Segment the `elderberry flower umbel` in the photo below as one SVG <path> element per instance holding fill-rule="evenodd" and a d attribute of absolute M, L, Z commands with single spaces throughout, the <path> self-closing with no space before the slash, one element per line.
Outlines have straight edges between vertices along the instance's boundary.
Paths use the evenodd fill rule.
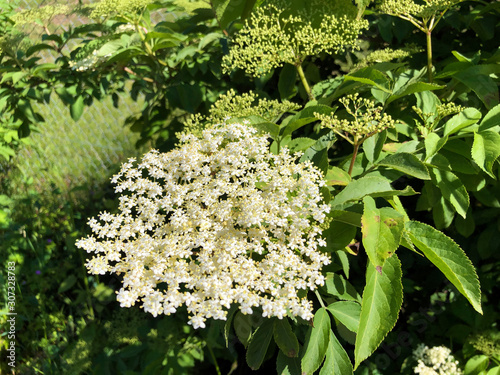
<path fill-rule="evenodd" d="M 115 273 L 123 275 L 123 286 L 118 293 L 117 299 L 122 307 L 130 307 L 139 301 L 144 310 L 154 315 L 175 313 L 182 304 L 186 305 L 192 327 L 205 327 L 206 318 L 225 320 L 230 305 L 236 303 L 243 314 L 252 314 L 258 306 L 263 316 L 283 318 L 287 313 L 308 320 L 313 316 L 311 302 L 298 296 L 299 290 L 313 290 L 325 282 L 320 268 L 330 262 L 329 257 L 319 251 L 319 246 L 325 246 L 320 227 L 330 207 L 323 203 L 320 188 L 324 184 L 321 172 L 309 162 L 296 163 L 297 155 L 291 155 L 286 148 L 278 155 L 270 153 L 267 137 L 257 135 L 256 130 L 244 124 L 222 124 L 203 131 L 201 138 L 190 134 L 182 135 L 179 147 L 165 154 L 154 150 L 144 155 L 141 162 L 135 166 L 132 158 L 111 181 L 117 184 L 116 191 L 121 194 L 118 214 L 101 213 L 98 220 L 93 218 L 88 222 L 95 235 L 77 241 L 77 246 L 95 254 L 87 264 L 89 272 L 95 274 Z"/>

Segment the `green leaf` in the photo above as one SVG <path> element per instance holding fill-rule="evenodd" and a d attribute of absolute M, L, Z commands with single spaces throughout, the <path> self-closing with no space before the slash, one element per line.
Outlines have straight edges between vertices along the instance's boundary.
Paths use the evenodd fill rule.
<path fill-rule="evenodd" d="M 118 39 L 109 42 L 105 44 L 97 51 L 96 55 L 100 57 L 109 56 L 113 55 L 115 53 L 120 49 L 125 47 L 123 44 L 122 40 Z"/>
<path fill-rule="evenodd" d="M 250 125 L 265 133 L 269 134 L 273 140 L 278 139 L 279 131 L 280 130 L 278 125 L 263 118 L 263 117 L 253 115 L 240 119 L 243 120 L 248 120 L 250 123 Z M 234 120 L 238 121 L 240 118 L 235 118 Z"/>
<path fill-rule="evenodd" d="M 276 319 L 274 325 L 274 339 L 276 343 L 281 350 L 286 356 L 291 357 L 297 357 L 299 350 L 299 342 L 292 329 L 286 317 L 282 319 Z"/>
<path fill-rule="evenodd" d="M 482 314 L 480 284 L 474 267 L 469 259 L 461 248 L 450 238 L 441 232 L 430 226 L 416 221 L 410 221 L 406 223 L 406 229 L 412 241 L 424 254 L 469 301 L 476 311 Z"/>
<path fill-rule="evenodd" d="M 484 117 L 479 126 L 478 131 L 478 132 L 482 132 L 491 128 L 500 129 L 500 104 L 492 108 Z"/>
<path fill-rule="evenodd" d="M 353 370 L 351 361 L 345 350 L 340 343 L 332 331 L 330 331 L 329 343 L 327 348 L 324 365 L 322 367 L 319 375 L 346 375 L 353 374 Z"/>
<path fill-rule="evenodd" d="M 325 176 L 326 184 L 330 186 L 337 185 L 345 186 L 349 184 L 351 181 L 351 176 L 345 171 L 337 167 L 333 166 L 330 166 Z"/>
<path fill-rule="evenodd" d="M 391 93 L 389 88 L 390 82 L 387 76 L 381 72 L 377 70 L 370 67 L 366 67 L 349 74 L 345 76 L 345 81 L 355 81 L 370 85 L 375 87 L 387 93 Z"/>
<path fill-rule="evenodd" d="M 70 103 L 70 113 L 72 118 L 75 122 L 79 120 L 83 113 L 84 105 L 84 100 L 83 95 L 79 95 L 71 105 Z"/>
<path fill-rule="evenodd" d="M 477 123 L 482 117 L 481 112 L 474 108 L 466 108 L 465 110 L 457 114 L 447 121 L 444 127 L 444 136 L 449 135 L 457 132 L 462 129 Z"/>
<path fill-rule="evenodd" d="M 368 161 L 372 164 L 378 160 L 380 156 L 382 150 L 387 137 L 387 131 L 384 130 L 383 132 L 374 135 L 370 137 L 363 142 L 363 148 L 364 154 Z"/>
<path fill-rule="evenodd" d="M 427 168 L 424 163 L 419 160 L 415 155 L 409 153 L 402 152 L 389 155 L 379 162 L 378 165 L 389 167 L 404 173 L 411 176 L 424 180 L 430 180 L 429 172 Z"/>
<path fill-rule="evenodd" d="M 360 363 L 372 354 L 395 325 L 402 303 L 403 297 L 401 279 L 402 275 L 400 262 L 395 254 L 385 262 L 382 272 L 380 274 L 370 262 L 367 266 L 366 284 L 363 294 L 361 307 L 360 322 L 356 338 L 354 354 L 355 356 L 355 370 Z"/>
<path fill-rule="evenodd" d="M 327 307 L 328 311 L 347 328 L 351 331 L 356 333 L 358 329 L 361 311 L 361 307 L 359 303 L 351 301 L 339 301 L 331 304 Z"/>
<path fill-rule="evenodd" d="M 213 0 L 212 2 L 219 24 L 222 29 L 226 29 L 230 23 L 237 19 L 241 17 L 243 13 L 247 8 L 251 7 L 255 4 L 255 0 Z"/>
<path fill-rule="evenodd" d="M 252 334 L 252 316 L 250 315 L 241 313 L 239 310 L 234 317 L 234 330 L 236 335 L 242 344 L 246 347 L 248 346 L 248 343 Z"/>
<path fill-rule="evenodd" d="M 361 220 L 362 214 L 356 212 L 340 210 L 332 210 L 329 215 L 333 220 L 348 224 L 353 226 L 360 227 L 361 227 Z"/>
<path fill-rule="evenodd" d="M 405 96 L 420 92 L 441 89 L 447 86 L 443 86 L 431 83 L 421 82 L 412 82 L 402 87 L 393 94 L 388 98 L 385 104 L 386 106 L 395 100 Z"/>
<path fill-rule="evenodd" d="M 467 362 L 464 369 L 464 375 L 477 375 L 486 370 L 489 364 L 490 361 L 487 355 L 475 355 L 467 361 Z"/>
<path fill-rule="evenodd" d="M 432 182 L 437 185 L 441 192 L 444 198 L 452 204 L 458 214 L 465 218 L 469 205 L 469 196 L 464 186 L 458 177 L 450 171 L 446 171 L 436 168 L 431 169 Z"/>
<path fill-rule="evenodd" d="M 252 337 L 247 349 L 246 358 L 247 363 L 249 367 L 253 370 L 259 369 L 263 362 L 265 357 L 271 340 L 273 336 L 273 331 L 274 319 L 266 319 L 262 325 L 258 327 Z"/>
<path fill-rule="evenodd" d="M 432 133 L 428 134 L 424 141 L 426 152 L 426 160 L 431 157 L 435 155 L 446 143 L 448 141 L 448 137 L 447 136 L 443 137 L 441 137 L 435 133 Z"/>
<path fill-rule="evenodd" d="M 224 330 L 223 330 L 226 347 L 227 349 L 229 342 L 229 336 L 232 323 L 234 317 L 237 311 L 238 311 L 236 305 L 232 305 L 230 309 L 227 314 L 226 321 L 224 325 Z"/>
<path fill-rule="evenodd" d="M 368 196 L 363 199 L 364 205 L 364 210 L 362 218 L 362 231 L 363 235 L 362 239 L 363 245 L 373 266 L 380 272 L 386 260 L 392 256 L 399 246 L 404 228 L 404 215 L 392 208 L 386 207 L 377 209 L 373 198 Z"/>
<path fill-rule="evenodd" d="M 293 358 L 285 356 L 282 351 L 279 351 L 277 358 L 277 375 L 301 375 L 301 365 L 299 357 L 293 357 Z"/>
<path fill-rule="evenodd" d="M 486 108 L 490 109 L 499 102 L 498 86 L 492 78 L 487 75 L 482 73 L 479 66 L 473 66 L 452 76 L 473 90 L 486 107 Z"/>
<path fill-rule="evenodd" d="M 309 138 L 304 137 L 300 137 L 294 139 L 290 141 L 287 146 L 291 152 L 294 152 L 303 151 L 314 145 L 316 142 L 316 140 Z"/>
<path fill-rule="evenodd" d="M 329 342 L 329 338 L 331 327 L 331 323 L 330 318 L 327 312 L 324 308 L 321 308 L 316 311 L 313 322 L 313 326 L 308 329 L 304 345 L 304 351 L 301 360 L 302 375 L 306 375 L 313 374 L 320 366 L 324 359 Z"/>
<path fill-rule="evenodd" d="M 280 95 L 281 100 L 285 100 L 290 98 L 294 96 L 297 92 L 296 84 L 297 72 L 296 68 L 291 64 L 285 64 L 281 71 L 279 76 L 278 87 Z"/>
<path fill-rule="evenodd" d="M 328 272 L 326 276 L 325 284 L 323 289 L 325 290 L 327 294 L 334 296 L 341 300 L 361 302 L 361 297 L 352 284 L 347 281 L 343 276 L 334 273 Z"/>
<path fill-rule="evenodd" d="M 474 133 L 474 140 L 471 153 L 472 153 L 472 158 L 482 170 L 489 174 L 492 178 L 496 178 L 493 173 L 492 169 L 494 163 L 500 155 L 500 136 L 498 133 L 491 131 L 484 131 L 480 133 Z"/>
<path fill-rule="evenodd" d="M 327 243 L 327 251 L 330 252 L 336 250 L 343 249 L 348 246 L 357 233 L 357 227 L 335 220 L 330 223 L 328 230 L 323 231 L 323 235 Z"/>
<path fill-rule="evenodd" d="M 204 47 L 216 40 L 218 40 L 224 37 L 224 36 L 222 33 L 218 32 L 213 32 L 204 36 L 199 43 L 198 48 L 198 49 L 203 50 Z"/>
<path fill-rule="evenodd" d="M 356 180 L 351 181 L 340 193 L 339 192 L 331 202 L 332 206 L 340 205 L 347 202 L 359 200 L 363 198 L 364 196 L 373 194 L 374 193 L 384 192 L 394 190 L 391 186 L 389 180 L 381 177 L 371 176 L 366 176 Z"/>
<path fill-rule="evenodd" d="M 68 290 L 74 286 L 78 279 L 77 278 L 73 273 L 63 280 L 58 289 L 58 293 L 62 293 Z"/>

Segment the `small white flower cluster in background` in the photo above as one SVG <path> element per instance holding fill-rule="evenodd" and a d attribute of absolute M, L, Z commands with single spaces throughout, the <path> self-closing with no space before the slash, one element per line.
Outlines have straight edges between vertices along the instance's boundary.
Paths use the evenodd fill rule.
<path fill-rule="evenodd" d="M 94 274 L 114 273 L 123 275 L 123 286 L 118 293 L 117 299 L 122 307 L 129 307 L 140 301 L 144 310 L 154 315 L 175 313 L 182 304 L 186 306 L 190 316 L 190 323 L 194 328 L 205 327 L 206 318 L 225 320 L 231 304 L 236 303 L 243 314 L 252 314 L 257 307 L 262 308 L 262 316 L 282 318 L 288 314 L 309 320 L 313 317 L 311 301 L 298 296 L 299 290 L 314 290 L 325 282 L 320 268 L 330 263 L 330 258 L 319 250 L 319 246 L 326 246 L 320 226 L 329 211 L 329 206 L 323 203 L 319 188 L 325 184 L 321 172 L 310 162 L 296 163 L 297 155 L 291 155 L 286 148 L 278 155 L 270 153 L 267 137 L 257 135 L 255 129 L 243 124 L 221 124 L 203 131 L 200 139 L 189 133 L 182 136 L 179 147 L 167 153 L 150 150 L 134 168 L 135 159 L 130 159 L 112 180 L 121 194 L 118 214 L 101 213 L 98 220 L 92 218 L 89 223 L 95 235 L 79 240 L 76 246 L 96 254 L 87 264 L 88 271 Z"/>
<path fill-rule="evenodd" d="M 459 375 L 463 374 L 462 370 L 460 369 L 458 361 L 456 361 L 452 354 L 450 349 L 443 346 L 439 346 L 430 348 L 421 343 L 413 352 L 413 356 L 417 361 L 417 366 L 414 370 L 415 374 L 430 375 Z"/>
<path fill-rule="evenodd" d="M 115 33 L 121 33 L 134 32 L 136 31 L 136 27 L 132 24 L 128 23 L 127 24 L 123 24 L 118 26 L 115 31 Z"/>
<path fill-rule="evenodd" d="M 70 61 L 69 64 L 72 69 L 81 72 L 91 69 L 94 70 L 96 66 L 106 61 L 112 54 L 108 54 L 103 56 L 98 56 L 98 50 L 96 50 L 90 55 L 80 60 L 76 61 Z"/>

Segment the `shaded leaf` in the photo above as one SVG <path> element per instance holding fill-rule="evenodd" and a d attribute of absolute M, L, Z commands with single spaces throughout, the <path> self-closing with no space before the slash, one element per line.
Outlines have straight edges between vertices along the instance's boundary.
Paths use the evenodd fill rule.
<path fill-rule="evenodd" d="M 360 315 L 361 311 L 361 307 L 359 303 L 351 301 L 339 301 L 331 304 L 327 306 L 328 311 L 348 329 L 353 332 L 357 332 L 359 325 Z"/>
<path fill-rule="evenodd" d="M 267 352 L 270 343 L 273 336 L 273 331 L 274 319 L 266 319 L 262 325 L 258 327 L 252 337 L 247 349 L 246 356 L 246 360 L 249 367 L 253 370 L 259 369 L 263 362 Z"/>
<path fill-rule="evenodd" d="M 379 165 L 389 167 L 414 177 L 424 180 L 430 180 L 430 178 L 428 170 L 424 163 L 419 160 L 415 155 L 408 153 L 403 152 L 399 152 L 386 157 L 377 164 Z"/>
<path fill-rule="evenodd" d="M 281 350 L 286 356 L 291 357 L 297 357 L 299 350 L 299 343 L 296 336 L 292 330 L 287 318 L 286 317 L 282 319 L 276 319 L 274 325 L 274 339 L 276 343 Z"/>
<path fill-rule="evenodd" d="M 458 214 L 465 218 L 467 210 L 469 206 L 469 196 L 464 186 L 458 177 L 451 172 L 435 168 L 430 170 L 433 183 L 437 185 L 441 192 L 444 198 L 452 204 Z"/>

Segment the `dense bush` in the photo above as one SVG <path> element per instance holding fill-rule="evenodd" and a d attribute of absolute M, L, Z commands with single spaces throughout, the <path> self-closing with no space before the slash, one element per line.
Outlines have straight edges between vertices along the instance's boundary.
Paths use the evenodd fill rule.
<path fill-rule="evenodd" d="M 443 373 L 494 374 L 500 371 L 498 321 L 499 243 L 499 179 L 500 133 L 498 22 L 500 3 L 452 0 L 400 1 L 296 0 L 264 1 L 103 1 L 71 7 L 52 4 L 27 13 L 1 2 L 0 74 L 0 154 L 5 158 L 0 207 L 1 263 L 16 262 L 17 368 L 18 373 L 252 373 L 252 369 L 283 374 L 357 374 L 424 373 L 427 366 L 441 366 Z M 152 142 L 164 154 L 126 165 L 114 180 L 118 184 L 115 194 L 106 179 L 62 190 L 40 191 L 11 185 L 17 168 L 12 160 L 43 118 L 33 107 L 57 94 L 77 122 L 87 106 L 110 97 L 119 109 L 121 92 L 144 102 L 142 110 L 124 122 L 140 135 L 139 146 Z M 294 217 L 300 197 L 314 196 L 303 169 L 282 168 L 287 149 L 322 177 L 320 202 L 311 201 Z M 209 285 L 197 285 L 196 274 L 212 276 L 231 297 L 214 297 Z M 259 284 L 236 278 L 236 268 L 247 262 L 255 267 L 247 269 L 266 282 Z M 289 250 L 289 257 L 322 268 L 320 276 L 304 267 L 304 276 L 282 257 Z M 192 278 L 179 281 L 168 277 L 164 262 L 179 268 L 188 267 Z M 83 25 L 55 25 L 60 14 L 83 17 Z M 37 21 L 41 40 L 24 35 L 25 25 Z M 227 261 L 226 249 L 245 240 L 245 250 Z M 91 233 L 86 224 L 88 217 L 98 217 L 91 224 L 97 239 L 79 240 Z M 252 206 L 249 197 L 265 196 L 268 206 Z M 237 133 L 242 124 L 255 128 L 259 135 Z M 2 358 L 8 348 L 3 315 Z M 3 286 L 8 279 L 6 266 L 0 273 Z M 170 203 L 167 198 L 183 189 L 187 189 Z M 195 210 L 189 202 L 204 198 Z M 311 239 L 321 231 L 325 242 Z M 264 145 L 269 151 L 252 154 L 255 150 Z M 199 180 L 206 191 L 196 195 Z M 216 314 L 205 307 L 217 303 Z M 238 297 L 244 284 L 248 295 Z M 88 255 L 74 244 L 97 254 Z M 248 175 L 235 172 L 245 166 Z M 139 269 L 127 263 L 141 261 Z M 260 146 L 250 146 L 256 136 Z M 11 371 L 2 360 L 2 371 Z M 202 220 L 201 210 L 211 221 Z"/>

